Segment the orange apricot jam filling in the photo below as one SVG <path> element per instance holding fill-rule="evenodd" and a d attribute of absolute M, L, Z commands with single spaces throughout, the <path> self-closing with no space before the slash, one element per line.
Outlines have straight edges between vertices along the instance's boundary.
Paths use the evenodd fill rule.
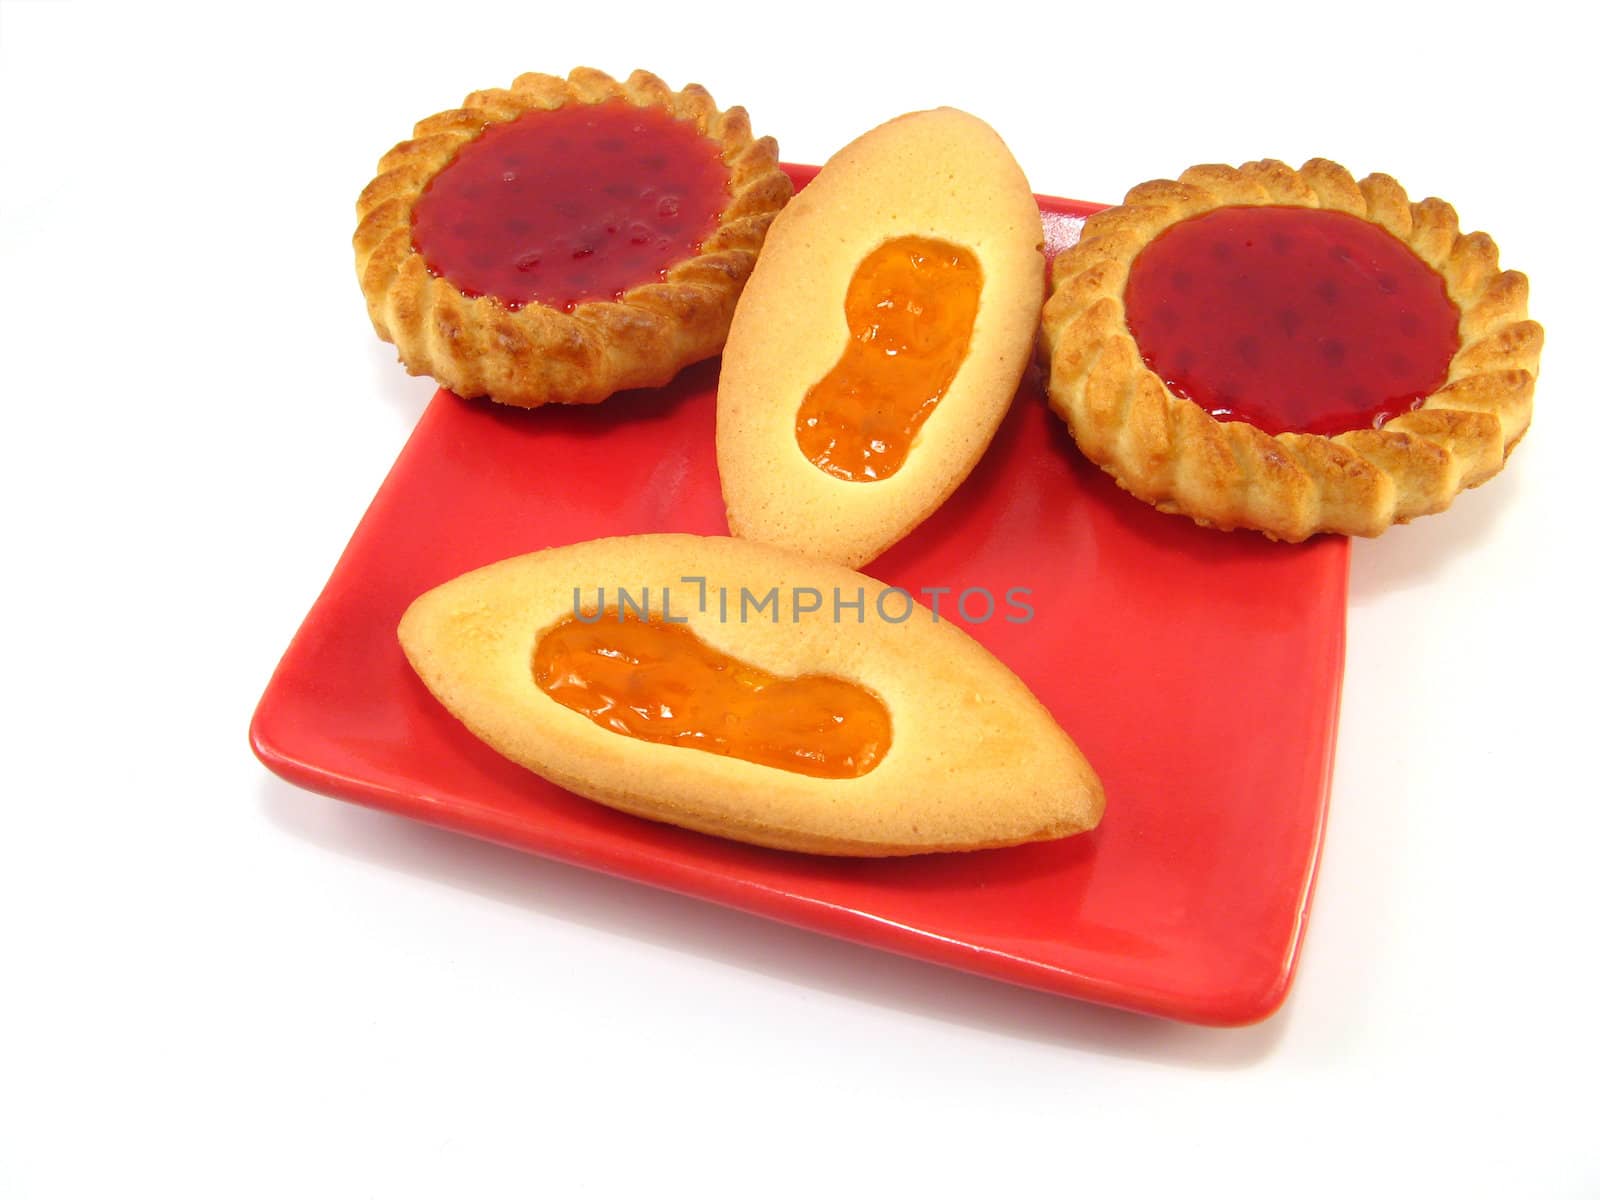
<path fill-rule="evenodd" d="M 819 778 L 844 779 L 866 775 L 888 750 L 891 738 L 889 713 L 880 699 L 862 686 L 829 675 L 780 677 L 711 648 L 684 625 L 610 610 L 562 620 L 539 637 L 532 665 L 537 686 L 556 701 L 608 730 L 653 743 L 687 747 Z"/>
<path fill-rule="evenodd" d="M 874 481 L 888 478 L 903 466 L 916 434 L 951 384 L 967 354 L 982 292 L 983 274 L 974 254 L 951 243 L 920 236 L 890 239 L 865 257 L 854 272 L 846 294 L 845 309 L 851 340 L 833 369 L 808 391 L 797 416 L 796 434 L 802 453 L 822 471 L 846 481 Z"/>

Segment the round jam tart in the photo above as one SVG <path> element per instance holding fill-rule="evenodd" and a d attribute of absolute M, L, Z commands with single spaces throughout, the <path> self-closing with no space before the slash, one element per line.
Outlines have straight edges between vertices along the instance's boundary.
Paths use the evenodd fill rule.
<path fill-rule="evenodd" d="M 1314 158 L 1298 171 L 1271 159 L 1241 166 L 1202 166 L 1133 188 L 1122 205 L 1089 217 L 1078 244 L 1056 258 L 1042 324 L 1051 405 L 1067 422 L 1080 448 L 1131 493 L 1159 508 L 1223 529 L 1252 528 L 1291 542 L 1321 531 L 1372 536 L 1397 523 L 1445 509 L 1459 491 L 1492 477 L 1528 427 L 1543 332 L 1527 315 L 1527 277 L 1499 269 L 1497 247 L 1485 233 L 1460 234 L 1454 209 L 1436 198 L 1413 204 L 1392 177 L 1374 174 L 1358 182 L 1338 164 Z"/>
<path fill-rule="evenodd" d="M 524 74 L 509 88 L 475 92 L 458 108 L 417 123 L 413 137 L 387 153 L 357 202 L 356 261 L 371 320 L 379 336 L 394 343 L 409 373 L 430 375 L 463 397 L 485 396 L 516 406 L 598 402 L 620 389 L 663 385 L 685 366 L 720 351 L 734 308 L 772 219 L 793 190 L 770 138 L 754 139 L 744 109 L 720 110 L 698 84 L 676 91 L 642 70 L 620 83 L 602 72 L 581 67 L 563 78 Z"/>

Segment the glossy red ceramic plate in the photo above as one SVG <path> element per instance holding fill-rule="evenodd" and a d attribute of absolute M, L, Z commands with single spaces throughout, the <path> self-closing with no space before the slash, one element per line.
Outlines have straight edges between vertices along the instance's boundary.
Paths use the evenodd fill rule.
<path fill-rule="evenodd" d="M 595 408 L 516 411 L 439 393 L 426 411 L 274 675 L 252 721 L 252 745 L 267 767 L 302 786 L 501 843 L 1005 981 L 1163 1016 L 1222 1025 L 1267 1017 L 1287 993 L 1304 927 L 1321 842 L 1343 662 L 1347 542 L 1324 537 L 1298 547 L 1201 529 L 1128 498 L 1078 453 L 1030 377 L 985 460 L 945 507 L 868 571 L 910 590 L 949 587 L 945 611 L 963 588 L 1031 589 L 1032 622 L 963 624 L 1022 677 L 1077 741 L 1102 776 L 1109 800 L 1103 824 L 1091 835 L 1008 850 L 887 860 L 833 860 L 749 847 L 631 818 L 573 796 L 496 756 L 447 715 L 409 670 L 393 634 L 402 611 L 417 594 L 472 567 L 547 546 L 645 530 L 726 533 L 713 448 L 716 362 L 708 362 L 659 391 L 623 394 Z M 1042 197 L 1052 251 L 1072 242 L 1091 205 Z"/>

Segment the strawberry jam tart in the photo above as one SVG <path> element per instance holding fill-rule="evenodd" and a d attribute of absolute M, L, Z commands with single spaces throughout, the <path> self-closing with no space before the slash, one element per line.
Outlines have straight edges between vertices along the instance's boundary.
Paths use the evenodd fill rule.
<path fill-rule="evenodd" d="M 1332 161 L 1312 160 L 1298 171 L 1271 160 L 1238 167 L 1204 166 L 1132 189 L 1122 205 L 1091 216 L 1077 245 L 1056 258 L 1043 324 L 1051 405 L 1067 422 L 1080 448 L 1127 490 L 1162 509 L 1220 528 L 1251 528 L 1290 542 L 1321 532 L 1370 535 L 1448 506 L 1456 494 L 1495 475 L 1529 424 L 1543 330 L 1527 318 L 1527 279 L 1499 268 L 1497 247 L 1485 233 L 1460 234 L 1454 209 L 1435 198 L 1412 204 L 1393 178 L 1374 174 L 1359 182 Z"/>
<path fill-rule="evenodd" d="M 377 176 L 360 195 L 354 241 L 358 274 L 376 333 L 395 345 L 408 372 L 431 376 L 458 394 L 520 406 L 597 402 L 622 389 L 663 385 L 686 365 L 717 354 L 770 222 L 792 193 L 771 138 L 754 139 L 744 109 L 721 110 L 698 84 L 674 92 L 655 76 L 637 70 L 624 82 L 581 67 L 564 79 L 539 73 L 520 76 L 510 88 L 475 92 L 457 109 L 428 118 L 380 161 Z"/>

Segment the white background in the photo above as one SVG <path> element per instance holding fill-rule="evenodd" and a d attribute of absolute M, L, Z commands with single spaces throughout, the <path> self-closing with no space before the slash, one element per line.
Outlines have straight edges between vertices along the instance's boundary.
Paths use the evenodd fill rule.
<path fill-rule="evenodd" d="M 1592 44 L 1550 6 L 1088 4 L 1042 6 L 557 4 L 167 9 L 33 2 L 0 10 L 0 326 L 3 390 L 5 784 L 0 820 L 0 1196 L 231 1196 L 1295 1194 L 1596 1196 L 1596 792 L 1594 773 L 1596 370 Z M 1301 973 L 1285 1010 L 1262 1026 L 1229 1032 L 1182 1027 L 991 984 L 504 851 L 297 791 L 258 767 L 244 738 L 254 700 L 430 394 L 371 334 L 352 269 L 353 202 L 382 151 L 473 88 L 580 64 L 703 82 L 806 163 L 898 112 L 947 102 L 981 114 L 1005 135 L 1039 191 L 1102 200 L 1194 162 L 1327 156 L 1448 199 L 1533 279 L 1533 312 L 1549 331 L 1533 431 L 1504 474 L 1442 515 L 1353 547 L 1348 664 L 1328 844 Z"/>

